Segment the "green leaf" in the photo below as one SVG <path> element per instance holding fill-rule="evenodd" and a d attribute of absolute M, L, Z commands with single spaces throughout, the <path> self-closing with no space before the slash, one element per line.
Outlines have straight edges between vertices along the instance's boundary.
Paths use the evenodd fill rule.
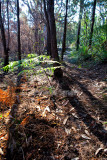
<path fill-rule="evenodd" d="M 107 124 L 107 122 L 102 123 L 105 124 Z"/>
<path fill-rule="evenodd" d="M 3 117 L 1 112 L 0 117 L 1 119 Z"/>
<path fill-rule="evenodd" d="M 81 68 L 81 64 L 77 67 L 80 68 Z"/>

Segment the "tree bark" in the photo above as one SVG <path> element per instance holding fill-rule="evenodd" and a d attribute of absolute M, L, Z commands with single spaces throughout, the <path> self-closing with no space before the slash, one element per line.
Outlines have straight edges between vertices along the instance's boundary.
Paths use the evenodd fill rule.
<path fill-rule="evenodd" d="M 54 14 L 54 0 L 47 0 L 47 10 L 49 21 L 50 30 L 51 42 L 51 50 L 52 58 L 55 60 L 59 60 L 58 51 L 57 46 L 56 31 L 55 19 Z"/>
<path fill-rule="evenodd" d="M 19 13 L 20 15 L 19 10 L 19 0 L 17 0 L 17 23 L 18 35 L 17 34 L 18 42 L 18 60 L 21 61 L 21 48 L 20 35 L 20 22 Z"/>
<path fill-rule="evenodd" d="M 46 6 L 46 2 L 47 1 L 43 0 L 44 5 L 44 9 L 46 21 L 47 29 L 47 55 L 50 55 L 51 57 L 51 40 L 50 31 L 49 20 L 47 11 Z"/>
<path fill-rule="evenodd" d="M 80 38 L 81 26 L 81 21 L 83 12 L 84 4 L 84 0 L 80 0 L 80 7 L 79 20 L 78 28 L 77 39 L 76 49 L 78 52 L 80 42 Z"/>
<path fill-rule="evenodd" d="M 4 51 L 4 66 L 8 65 L 9 61 L 8 51 L 6 46 L 6 42 L 5 31 L 3 22 L 1 12 L 1 0 L 0 1 L 0 26 L 1 32 L 2 40 Z"/>
<path fill-rule="evenodd" d="M 9 0 L 7 0 L 7 15 L 8 27 L 8 38 L 7 49 L 9 53 L 9 46 L 10 38 L 9 25 Z"/>
<path fill-rule="evenodd" d="M 94 26 L 95 18 L 95 14 L 96 4 L 96 0 L 94 0 L 93 8 L 92 13 L 92 20 L 91 29 L 89 41 L 89 47 L 91 48 L 92 43 L 92 39 Z"/>
<path fill-rule="evenodd" d="M 63 56 L 66 48 L 66 39 L 67 25 L 67 14 L 68 4 L 68 0 L 66 0 L 66 11 L 64 23 L 64 29 L 63 38 L 62 47 L 61 56 L 61 60 L 63 60 Z"/>
<path fill-rule="evenodd" d="M 53 60 L 58 61 L 59 61 L 58 51 L 57 46 L 56 31 L 55 19 L 54 14 L 54 0 L 47 0 L 47 10 L 49 21 L 50 30 L 51 44 L 51 52 Z M 63 75 L 63 72 L 61 68 L 56 68 L 54 72 L 54 78 L 59 80 L 62 79 Z M 56 67 L 60 66 L 59 63 L 56 63 L 52 66 Z"/>

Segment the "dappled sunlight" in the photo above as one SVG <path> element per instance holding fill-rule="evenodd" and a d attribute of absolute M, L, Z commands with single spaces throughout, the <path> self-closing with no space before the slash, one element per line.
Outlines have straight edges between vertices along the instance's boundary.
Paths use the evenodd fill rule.
<path fill-rule="evenodd" d="M 8 1 L 0 0 L 0 160 L 107 160 L 107 53 L 107 41 L 106 30 L 107 26 L 106 11 L 106 1 L 104 0 L 99 1 L 95 0 L 88 1 L 84 0 L 77 1 L 75 0 L 42 0 L 44 1 L 36 0 L 16 0 Z"/>

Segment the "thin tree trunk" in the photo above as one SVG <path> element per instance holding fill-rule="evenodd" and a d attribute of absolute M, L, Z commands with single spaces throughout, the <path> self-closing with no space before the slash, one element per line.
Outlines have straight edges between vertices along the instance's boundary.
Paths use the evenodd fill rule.
<path fill-rule="evenodd" d="M 51 40 L 50 31 L 49 20 L 47 11 L 46 6 L 46 2 L 47 1 L 43 0 L 44 6 L 44 10 L 46 19 L 47 31 L 47 54 L 50 55 L 51 55 Z"/>
<path fill-rule="evenodd" d="M 95 18 L 95 14 L 96 4 L 96 0 L 94 0 L 93 8 L 92 13 L 92 20 L 91 29 L 89 41 L 89 47 L 91 48 L 92 43 L 92 39 L 94 26 Z"/>
<path fill-rule="evenodd" d="M 87 34 L 88 36 L 87 32 L 88 34 L 87 30 L 88 26 L 87 28 L 87 21 L 86 24 L 86 47 L 87 45 Z"/>
<path fill-rule="evenodd" d="M 76 49 L 78 52 L 80 41 L 80 36 L 81 26 L 81 22 L 83 10 L 84 4 L 84 0 L 80 0 L 80 7 L 79 20 L 78 28 L 77 39 L 77 44 Z"/>
<path fill-rule="evenodd" d="M 20 33 L 20 19 L 19 15 L 20 17 L 19 4 L 19 0 L 17 0 L 17 33 L 18 47 L 18 57 L 19 63 L 18 67 L 18 71 L 17 75 L 18 73 L 17 82 L 17 87 L 19 87 L 21 83 L 21 80 L 22 76 L 23 75 L 19 74 L 22 70 L 21 61 L 21 46 Z M 20 89 L 17 89 L 17 92 L 20 92 Z"/>
<path fill-rule="evenodd" d="M 56 31 L 55 19 L 54 14 L 54 0 L 47 0 L 47 9 L 49 21 L 50 30 L 51 42 L 51 50 L 52 58 L 55 60 L 59 60 L 58 51 L 57 46 Z"/>
<path fill-rule="evenodd" d="M 6 41 L 5 32 L 4 25 L 2 20 L 1 9 L 1 0 L 0 1 L 0 26 L 2 39 L 4 51 L 4 66 L 8 65 L 9 61 L 8 51 L 6 45 Z"/>
<path fill-rule="evenodd" d="M 107 16 L 106 18 L 106 27 L 107 25 Z M 107 40 L 107 31 L 106 33 L 106 42 Z"/>
<path fill-rule="evenodd" d="M 10 38 L 9 25 L 9 0 L 7 0 L 7 15 L 8 27 L 8 38 L 7 49 L 9 53 L 9 46 Z"/>
<path fill-rule="evenodd" d="M 63 60 L 63 56 L 66 48 L 66 39 L 67 25 L 67 14 L 68 4 L 68 0 L 66 0 L 66 11 L 64 23 L 64 29 L 63 38 L 62 47 L 61 56 L 61 60 Z"/>
<path fill-rule="evenodd" d="M 86 33 L 85 44 L 87 47 L 87 37 L 88 33 L 87 28 L 88 26 L 87 21 L 86 10 L 84 10 L 85 14 L 84 12 L 84 23 L 86 27 L 85 31 L 86 29 Z"/>
<path fill-rule="evenodd" d="M 18 30 L 18 59 L 20 62 L 21 58 L 21 48 L 20 35 L 20 24 L 19 11 L 19 0 L 17 0 L 17 24 L 18 28 L 17 26 Z"/>

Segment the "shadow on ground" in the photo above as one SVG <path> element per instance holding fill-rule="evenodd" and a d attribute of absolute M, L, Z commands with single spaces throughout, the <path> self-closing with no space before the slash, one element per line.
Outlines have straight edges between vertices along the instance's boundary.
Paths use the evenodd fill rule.
<path fill-rule="evenodd" d="M 99 64 L 88 69 L 86 68 L 77 68 L 79 67 L 75 65 L 74 67 L 72 64 L 68 64 L 64 63 L 64 66 L 71 70 L 72 71 L 70 72 L 75 71 L 75 75 L 78 79 L 78 81 L 81 77 L 81 75 L 84 79 L 84 77 L 89 79 L 92 80 L 105 81 L 107 77 L 107 63 L 105 64 Z"/>
<path fill-rule="evenodd" d="M 7 150 L 6 157 L 5 155 L 6 160 L 28 160 L 35 159 L 35 158 L 39 160 L 50 160 L 54 159 L 52 157 L 54 154 L 56 148 L 54 132 L 52 124 L 47 120 L 41 117 L 42 116 L 37 116 L 34 114 L 27 111 L 24 115 L 20 116 L 19 110 L 20 102 L 19 103 L 17 99 L 14 105 L 13 105 L 11 109 L 11 113 L 10 113 L 12 117 L 8 125 L 9 126 L 9 138 L 7 144 Z M 19 82 L 21 78 L 22 77 L 18 77 L 17 80 L 17 85 L 21 84 Z M 21 90 L 17 90 L 17 95 L 20 96 L 21 92 Z"/>
<path fill-rule="evenodd" d="M 97 122 L 96 119 L 94 119 L 89 113 L 87 108 L 86 110 L 87 105 L 86 107 L 82 102 L 83 101 L 80 101 L 79 97 L 75 96 L 70 98 L 68 98 L 71 105 L 75 108 L 76 112 L 77 113 L 79 118 L 81 119 L 79 120 L 82 120 L 89 129 L 91 133 L 98 138 L 100 142 L 102 142 L 105 146 L 107 143 L 107 133 L 105 129 L 104 129 L 102 124 Z M 95 106 L 95 104 L 99 106 L 99 105 L 103 107 L 105 107 L 102 102 L 92 95 L 92 94 L 83 84 L 79 82 L 76 78 L 72 77 L 72 75 L 67 73 L 67 72 L 64 73 L 68 76 L 63 78 L 65 79 L 61 81 L 63 82 L 59 84 L 63 90 L 66 90 L 66 87 L 69 91 L 70 90 L 70 86 L 71 84 L 73 85 L 75 84 L 79 86 L 77 87 L 80 87 L 82 91 L 85 95 L 87 95 L 90 100 L 92 105 L 94 104 Z M 107 115 L 106 114 L 106 110 L 105 113 L 105 119 Z"/>

